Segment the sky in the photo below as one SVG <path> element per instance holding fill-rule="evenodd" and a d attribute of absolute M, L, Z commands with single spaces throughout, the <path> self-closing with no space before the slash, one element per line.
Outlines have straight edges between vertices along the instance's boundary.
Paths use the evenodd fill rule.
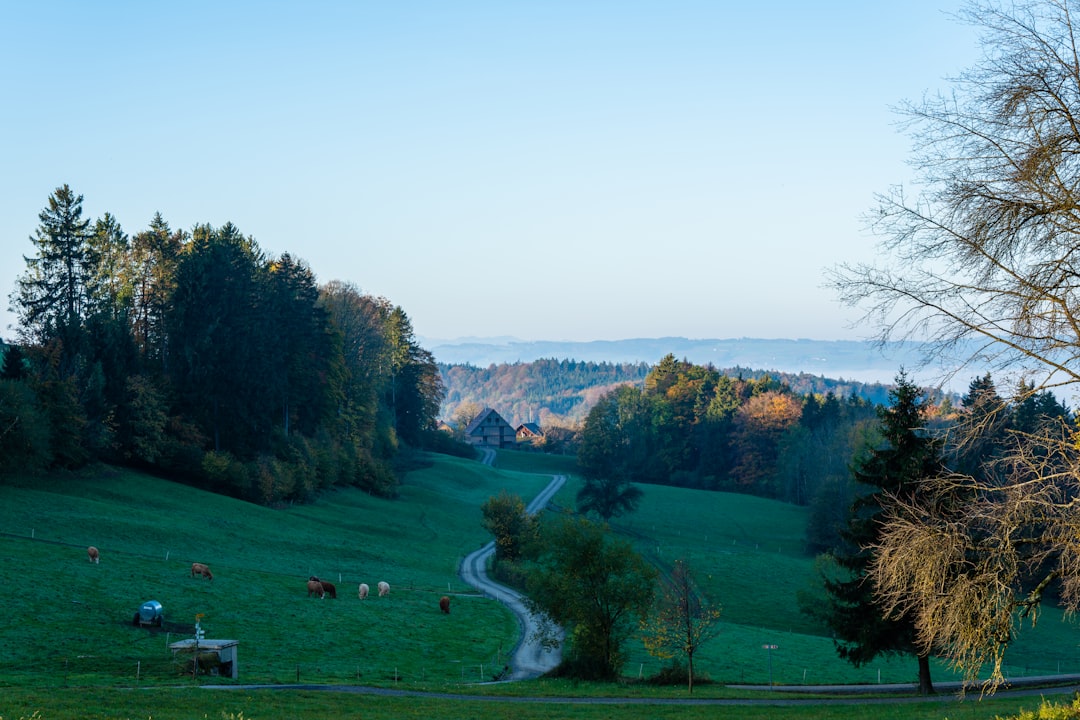
<path fill-rule="evenodd" d="M 948 87 L 947 81 L 978 59 L 977 35 L 954 17 L 962 0 L 844 1 L 606 0 L 323 2 L 0 2 L 0 339 L 16 337 L 9 298 L 35 247 L 30 240 L 51 194 L 65 183 L 84 198 L 84 217 L 115 216 L 129 235 L 145 230 L 158 211 L 174 230 L 231 222 L 272 256 L 287 252 L 307 262 L 320 283 L 341 279 L 405 309 L 420 339 L 489 338 L 578 341 L 665 337 L 859 339 L 874 335 L 825 285 L 824 271 L 842 262 L 873 261 L 876 241 L 861 222 L 879 193 L 909 180 L 910 139 L 900 131 L 896 105 Z"/>

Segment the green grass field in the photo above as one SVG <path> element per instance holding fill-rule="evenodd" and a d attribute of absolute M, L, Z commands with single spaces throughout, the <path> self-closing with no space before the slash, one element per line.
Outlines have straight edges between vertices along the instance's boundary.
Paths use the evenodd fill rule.
<path fill-rule="evenodd" d="M 517 621 L 497 603 L 480 597 L 456 578 L 458 560 L 489 540 L 480 525 L 482 502 L 504 489 L 528 499 L 549 481 L 548 473 L 573 474 L 573 459 L 502 451 L 492 469 L 467 460 L 431 455 L 432 465 L 409 473 L 397 500 L 378 499 L 351 489 L 332 493 L 309 505 L 273 509 L 252 505 L 150 477 L 106 467 L 74 476 L 33 477 L 0 487 L 0 551 L 7 560 L 8 581 L 0 585 L 0 718 L 146 717 L 163 718 L 224 717 L 506 717 L 503 702 L 422 697 L 388 697 L 303 691 L 204 690 L 206 684 L 356 684 L 461 694 L 573 697 L 682 698 L 684 688 L 654 688 L 633 681 L 656 671 L 661 664 L 634 646 L 625 684 L 594 685 L 549 681 L 482 686 L 517 642 Z M 804 510 L 754 498 L 648 486 L 640 512 L 614 525 L 660 566 L 685 557 L 724 610 L 722 632 L 699 656 L 698 669 L 717 682 L 697 687 L 695 698 L 776 697 L 776 693 L 737 691 L 726 685 L 769 682 L 768 657 L 761 644 L 773 643 L 772 670 L 776 683 L 877 683 L 913 681 L 914 662 L 901 659 L 858 671 L 837 659 L 830 640 L 798 613 L 793 593 L 813 581 L 813 560 L 800 554 Z M 777 717 L 778 708 L 558 704 L 536 702 L 512 706 L 517 718 Z M 1015 648 L 1014 674 L 1078 672 L 1075 627 L 1052 613 Z M 167 644 L 190 637 L 198 614 L 207 637 L 237 639 L 239 681 L 183 674 Z M 880 718 L 991 717 L 1037 706 L 1037 699 L 1005 698 L 979 703 L 946 697 L 928 703 L 883 705 Z M 132 617 L 147 599 L 162 603 L 166 620 L 163 630 L 133 626 Z M 860 718 L 851 706 L 782 709 L 783 717 Z M 308 599 L 304 582 L 311 573 L 336 583 L 338 599 Z M 357 599 L 357 584 L 389 581 L 390 597 Z M 191 561 L 209 563 L 214 581 L 189 576 Z M 555 498 L 558 505 L 573 507 L 574 480 Z M 451 615 L 440 614 L 436 600 L 446 593 L 453 597 Z M 91 543 L 101 549 L 101 564 L 89 564 L 85 550 Z"/>

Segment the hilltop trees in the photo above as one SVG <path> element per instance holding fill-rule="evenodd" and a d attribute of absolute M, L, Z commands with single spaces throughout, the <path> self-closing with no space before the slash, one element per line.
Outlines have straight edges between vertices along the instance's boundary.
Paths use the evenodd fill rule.
<path fill-rule="evenodd" d="M 394 495 L 396 482 L 390 461 L 401 445 L 423 446 L 429 439 L 443 391 L 434 358 L 416 343 L 407 314 L 384 299 L 368 297 L 339 282 L 320 288 L 307 264 L 287 253 L 270 258 L 234 225 L 196 225 L 190 233 L 172 231 L 158 213 L 147 230 L 130 237 L 108 212 L 93 224 L 82 216 L 82 198 L 65 185 L 52 194 L 33 241 L 37 250 L 11 299 L 20 319 L 21 348 L 6 353 L 19 362 L 3 381 L 21 384 L 5 391 L 5 405 L 18 406 L 19 427 L 5 432 L 3 443 L 20 437 L 34 463 L 74 467 L 93 459 L 136 464 L 223 492 L 265 502 L 299 499 L 334 483 L 354 484 L 381 495 Z M 40 449 L 41 425 L 47 426 L 48 452 Z"/>
<path fill-rule="evenodd" d="M 745 492 L 810 506 L 823 493 L 833 498 L 846 481 L 846 462 L 865 437 L 864 427 L 874 419 L 874 408 L 869 402 L 855 397 L 841 399 L 830 393 L 799 395 L 767 374 L 754 379 L 724 375 L 710 366 L 696 366 L 668 355 L 647 375 L 643 388 L 624 384 L 603 394 L 591 409 L 582 428 L 577 457 L 586 481 L 578 506 L 607 518 L 632 510 L 635 505 L 618 501 L 621 493 L 635 483 L 669 484 L 684 487 Z"/>
<path fill-rule="evenodd" d="M 1072 0 L 1040 0 L 1006 5 L 978 2 L 967 5 L 963 17 L 983 31 L 983 59 L 954 81 L 951 93 L 903 106 L 915 140 L 916 195 L 899 188 L 881 196 L 870 225 L 882 238 L 879 264 L 841 266 L 833 278 L 843 300 L 864 306 L 881 339 L 929 338 L 939 357 L 984 368 L 1017 370 L 1021 404 L 1045 390 L 1075 388 L 1080 379 L 1080 283 L 1079 165 L 1074 161 L 1080 149 L 1080 58 Z M 1075 500 L 1080 488 L 1080 460 L 1073 426 L 1052 421 L 1021 432 L 997 424 L 1005 405 L 967 425 L 971 436 L 959 445 L 977 447 L 982 433 L 1005 431 L 995 465 L 963 466 L 967 474 L 928 478 L 922 502 L 901 503 L 889 518 L 871 572 L 887 610 L 914 616 L 922 648 L 941 648 L 973 678 L 987 662 L 1000 682 L 1000 661 L 1020 619 L 1035 614 L 1047 588 L 1059 581 L 1068 607 L 1080 607 L 1080 516 Z"/>

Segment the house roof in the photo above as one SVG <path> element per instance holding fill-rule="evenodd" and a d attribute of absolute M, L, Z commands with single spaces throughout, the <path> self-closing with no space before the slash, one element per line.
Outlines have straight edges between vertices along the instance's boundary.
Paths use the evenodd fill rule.
<path fill-rule="evenodd" d="M 489 417 L 493 415 L 499 421 L 505 425 L 509 425 L 493 408 L 487 407 L 471 421 L 465 429 L 465 434 L 470 434 L 478 427 Z"/>
<path fill-rule="evenodd" d="M 529 422 L 520 424 L 516 429 L 516 433 L 526 432 L 533 435 L 542 435 L 540 427 L 537 423 Z"/>

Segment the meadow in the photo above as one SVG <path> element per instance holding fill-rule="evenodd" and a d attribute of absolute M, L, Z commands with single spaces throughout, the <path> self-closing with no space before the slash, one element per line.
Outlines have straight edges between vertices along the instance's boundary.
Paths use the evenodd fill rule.
<path fill-rule="evenodd" d="M 456 577 L 460 558 L 490 540 L 480 525 L 482 502 L 504 489 L 528 499 L 546 485 L 552 472 L 572 475 L 554 503 L 569 509 L 577 488 L 572 459 L 501 450 L 493 466 L 434 454 L 406 476 L 399 499 L 379 499 L 355 490 L 337 490 L 308 505 L 273 508 L 256 506 L 130 471 L 102 466 L 79 474 L 28 477 L 0 486 L 0 551 L 7 560 L 7 582 L 0 584 L 0 718 L 147 717 L 506 717 L 508 701 L 519 718 L 556 716 L 577 718 L 698 717 L 861 717 L 857 706 L 683 706 L 630 704 L 652 699 L 667 702 L 685 698 L 685 688 L 659 688 L 636 681 L 659 670 L 661 663 L 633 642 L 625 682 L 607 685 L 542 680 L 485 685 L 519 640 L 516 620 L 497 602 L 481 597 Z M 696 687 L 694 699 L 777 702 L 780 692 L 741 690 L 732 685 L 769 683 L 790 684 L 912 682 L 915 662 L 903 657 L 858 670 L 837 659 L 831 641 L 797 610 L 794 592 L 813 585 L 814 561 L 800 552 L 805 510 L 751 497 L 648 486 L 640 511 L 613 525 L 662 568 L 677 558 L 689 561 L 702 587 L 724 607 L 722 633 L 699 654 L 698 669 L 715 682 Z M 1034 631 L 1023 630 L 1010 673 L 1079 672 L 1074 625 L 1049 612 Z M 979 702 L 946 696 L 928 701 L 887 703 L 874 713 L 882 718 L 992 717 L 1037 705 L 1037 698 L 1004 697 Z M 191 637 L 197 615 L 208 638 L 237 639 L 239 680 L 190 674 L 168 644 Z M 428 692 L 442 695 L 404 696 L 248 688 L 297 684 L 316 686 L 372 685 L 393 692 Z M 163 627 L 140 627 L 131 622 L 141 603 L 156 599 L 164 608 Z M 304 584 L 310 574 L 335 582 L 338 599 L 308 598 Z M 357 584 L 389 581 L 390 597 L 357 599 Z M 214 581 L 189 576 L 195 561 L 211 565 Z M 452 597 L 451 614 L 441 614 L 436 603 L 442 594 Z M 87 545 L 101 548 L 101 564 L 87 562 Z M 603 697 L 602 706 L 566 701 Z M 935 680 L 947 679 L 947 668 L 937 667 Z M 762 644 L 777 644 L 770 659 Z M 207 690 L 210 685 L 236 686 L 227 690 Z"/>

